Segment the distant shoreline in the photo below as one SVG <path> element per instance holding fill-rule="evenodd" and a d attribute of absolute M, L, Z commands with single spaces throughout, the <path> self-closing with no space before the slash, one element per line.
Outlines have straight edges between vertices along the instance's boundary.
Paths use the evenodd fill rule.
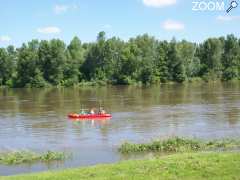
<path fill-rule="evenodd" d="M 99 32 L 95 42 L 87 43 L 82 43 L 78 37 L 74 37 L 68 46 L 61 39 L 43 40 L 41 41 L 35 40 L 25 43 L 19 48 L 12 46 L 5 48 L 0 48 L 0 86 L 15 87 L 17 88 L 30 87 L 42 88 L 40 87 L 59 86 L 69 87 L 76 86 L 90 86 L 111 84 L 116 85 L 145 85 L 165 83 L 184 83 L 190 81 L 213 81 L 217 80 L 228 81 L 236 80 L 240 79 L 240 65 L 239 61 L 240 53 L 240 46 L 239 39 L 231 34 L 225 37 L 213 38 L 209 38 L 202 43 L 195 43 L 184 40 L 178 41 L 174 38 L 170 41 L 161 41 L 152 36 L 145 34 L 132 38 L 126 42 L 116 37 L 106 39 L 106 32 Z"/>
<path fill-rule="evenodd" d="M 240 80 L 237 79 L 228 81 L 222 81 L 221 79 L 213 80 L 206 80 L 199 78 L 193 78 L 195 79 L 190 79 L 186 81 L 181 83 L 169 81 L 170 82 L 160 83 L 162 82 L 150 84 L 143 84 L 140 82 L 126 85 L 122 84 L 114 84 L 103 82 L 85 82 L 77 84 L 70 86 L 55 85 L 57 86 L 50 85 L 45 87 L 33 87 L 27 86 L 29 87 L 16 87 L 4 86 L 0 86 L 0 89 L 23 89 L 28 88 L 33 89 L 37 88 L 38 89 L 59 88 L 75 88 L 94 87 L 105 87 L 110 86 L 114 87 L 121 86 L 127 86 L 145 87 L 158 86 L 158 85 L 162 86 L 167 85 L 178 85 L 197 84 L 203 84 L 228 83 L 240 83 Z"/>

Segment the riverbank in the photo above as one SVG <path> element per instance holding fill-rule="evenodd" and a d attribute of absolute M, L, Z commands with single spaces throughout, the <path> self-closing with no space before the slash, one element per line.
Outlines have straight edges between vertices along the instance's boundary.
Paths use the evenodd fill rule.
<path fill-rule="evenodd" d="M 45 180 L 62 180 L 69 179 L 73 180 L 84 179 L 161 179 L 159 178 L 166 179 L 238 179 L 240 176 L 240 153 L 228 153 L 198 153 L 178 154 L 160 157 L 161 158 L 156 158 L 144 160 L 135 160 L 122 162 L 114 164 L 104 165 L 99 165 L 91 167 L 74 169 L 52 172 L 48 172 L 25 175 L 5 177 L 1 177 L 0 180 L 30 180 L 34 179 Z"/>
<path fill-rule="evenodd" d="M 179 85 L 198 84 L 214 84 L 219 83 L 217 84 L 226 83 L 239 83 L 240 81 L 239 79 L 234 79 L 226 81 L 219 79 L 206 79 L 199 77 L 195 77 L 197 78 L 191 78 L 187 79 L 183 82 L 170 81 L 162 82 L 159 81 L 150 83 L 143 83 L 140 81 L 135 81 L 124 84 L 119 84 L 107 81 L 95 80 L 97 81 L 85 81 L 74 84 L 70 85 L 72 86 L 67 86 L 63 84 L 53 85 L 49 84 L 45 84 L 47 85 L 41 87 L 37 87 L 29 85 L 30 86 L 19 87 L 4 85 L 0 85 L 0 89 L 42 89 L 61 88 L 79 88 L 94 87 L 119 86 L 124 86 L 141 87 L 145 87 L 163 85 Z"/>

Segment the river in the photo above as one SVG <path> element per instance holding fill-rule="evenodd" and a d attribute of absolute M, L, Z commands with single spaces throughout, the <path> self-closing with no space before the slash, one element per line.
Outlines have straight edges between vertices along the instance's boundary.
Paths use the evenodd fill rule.
<path fill-rule="evenodd" d="M 178 136 L 199 138 L 203 139 L 234 138 L 240 138 L 240 83 L 198 83 L 200 84 L 172 85 L 166 85 L 146 87 L 120 86 L 94 87 L 75 88 L 27 89 L 0 89 L 0 151 L 11 150 L 30 150 L 39 152 L 43 152 L 49 150 L 64 151 L 73 155 L 71 159 L 61 163 L 41 164 L 41 163 L 29 165 L 7 166 L 0 165 L 0 175 L 8 175 L 48 170 L 92 165 L 100 163 L 110 163 L 129 158 L 123 156 L 116 151 L 119 145 L 125 141 L 138 142 L 146 142 L 158 138 L 163 138 L 171 136 Z M 87 108 L 98 107 L 100 101 L 108 112 L 112 113 L 113 117 L 111 120 L 93 121 L 72 121 L 67 118 L 67 114 L 71 112 L 79 112 L 81 107 Z"/>

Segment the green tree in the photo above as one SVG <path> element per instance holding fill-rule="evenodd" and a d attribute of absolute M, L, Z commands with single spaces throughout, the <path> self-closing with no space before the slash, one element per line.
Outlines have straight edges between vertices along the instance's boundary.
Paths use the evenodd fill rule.
<path fill-rule="evenodd" d="M 221 77 L 221 71 L 222 67 L 221 60 L 223 53 L 223 45 L 221 40 L 216 38 L 211 38 L 207 40 L 200 46 L 200 51 L 199 56 L 201 63 L 201 70 L 200 74 L 203 76 L 206 76 L 207 78 L 216 79 Z"/>
<path fill-rule="evenodd" d="M 169 74 L 168 73 L 167 57 L 168 51 L 169 46 L 167 41 L 162 41 L 164 42 L 159 42 L 159 44 L 157 48 L 157 53 L 156 64 L 155 62 L 156 66 L 156 69 L 155 74 L 159 79 L 160 81 L 164 83 L 168 81 Z"/>
<path fill-rule="evenodd" d="M 224 46 L 224 52 L 222 57 L 223 73 L 223 77 L 222 75 L 223 80 L 231 80 L 239 77 L 239 71 L 238 67 L 240 60 L 240 47 L 238 41 L 238 39 L 232 35 L 228 35 L 225 41 Z"/>
<path fill-rule="evenodd" d="M 111 40 L 106 41 L 105 32 L 100 32 L 97 37 L 97 43 L 95 43 L 90 46 L 86 56 L 86 59 L 81 69 L 84 74 L 85 78 L 92 81 L 95 80 L 99 80 L 106 81 L 110 78 L 112 74 L 113 54 L 114 45 L 118 40 L 114 38 Z"/>
<path fill-rule="evenodd" d="M 170 42 L 169 49 L 167 57 L 167 63 L 168 67 L 169 77 L 168 79 L 172 81 L 181 82 L 185 81 L 186 77 L 185 69 L 183 59 L 181 57 L 180 53 L 178 49 L 176 40 L 174 39 Z"/>
<path fill-rule="evenodd" d="M 66 56 L 65 49 L 66 51 L 65 45 L 63 41 L 56 39 L 54 39 L 50 41 L 41 41 L 39 47 L 39 61 L 41 69 L 40 69 L 43 73 L 44 79 L 51 84 L 55 85 L 59 85 L 63 80 L 64 74 L 64 67 L 66 64 Z"/>
<path fill-rule="evenodd" d="M 147 83 L 151 83 L 155 81 L 156 80 L 155 71 L 156 73 L 155 67 L 157 56 L 157 50 L 158 44 L 155 38 L 148 35 L 149 34 L 145 34 L 141 36 L 137 36 L 136 38 L 132 39 L 130 39 L 130 43 L 132 43 L 136 45 L 134 51 L 132 51 L 133 54 L 137 61 L 137 72 L 136 70 L 137 79 L 146 84 Z"/>
<path fill-rule="evenodd" d="M 82 46 L 80 39 L 78 37 L 74 37 L 67 48 L 66 53 L 66 63 L 64 67 L 64 85 L 67 86 L 71 86 L 78 83 L 83 78 L 81 73 L 80 72 L 80 68 L 84 61 L 85 50 Z"/>
<path fill-rule="evenodd" d="M 114 65 L 114 69 L 113 78 L 115 83 L 118 84 L 125 84 L 125 85 L 133 83 L 136 79 L 135 73 L 137 69 L 138 65 L 137 66 L 137 61 L 133 53 L 130 52 L 134 49 L 133 48 L 129 43 L 127 43 L 122 47 L 121 51 L 116 52 L 114 55 L 115 62 Z"/>
<path fill-rule="evenodd" d="M 17 73 L 16 86 L 19 87 L 43 87 L 45 86 L 45 82 L 43 76 L 42 78 L 42 73 L 39 68 L 39 62 L 38 51 L 39 43 L 37 40 L 33 40 L 26 45 L 24 43 L 20 49 L 18 49 L 17 58 Z"/>
<path fill-rule="evenodd" d="M 178 47 L 180 55 L 180 57 L 183 61 L 184 67 L 185 67 L 186 75 L 188 78 L 195 77 L 200 69 L 200 63 L 198 58 L 195 58 L 196 49 L 196 45 L 192 43 L 188 42 L 184 40 L 179 43 L 178 42 Z"/>
<path fill-rule="evenodd" d="M 10 52 L 9 52 L 5 49 L 4 48 L 0 48 L 0 86 L 5 85 L 11 85 L 10 81 L 11 81 L 13 75 L 14 69 L 14 65 L 13 58 L 11 56 Z"/>

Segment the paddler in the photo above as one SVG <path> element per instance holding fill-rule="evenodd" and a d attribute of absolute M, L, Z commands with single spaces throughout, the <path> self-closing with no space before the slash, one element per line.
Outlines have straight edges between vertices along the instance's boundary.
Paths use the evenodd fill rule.
<path fill-rule="evenodd" d="M 84 109 L 81 109 L 80 112 L 81 115 L 85 115 L 86 113 Z"/>
<path fill-rule="evenodd" d="M 106 114 L 106 112 L 101 106 L 99 109 L 99 114 Z"/>
<path fill-rule="evenodd" d="M 90 111 L 90 114 L 93 114 L 91 115 L 95 114 L 94 109 L 93 107 Z"/>

